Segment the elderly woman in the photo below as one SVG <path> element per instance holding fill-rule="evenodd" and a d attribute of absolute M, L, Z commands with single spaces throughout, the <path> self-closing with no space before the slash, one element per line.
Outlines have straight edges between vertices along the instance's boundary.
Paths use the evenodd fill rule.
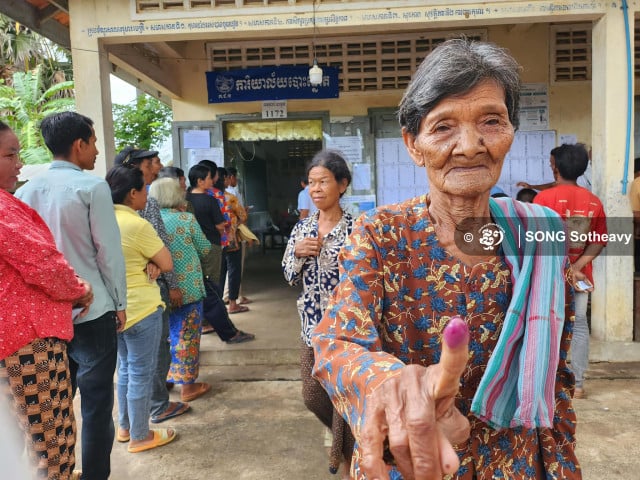
<path fill-rule="evenodd" d="M 211 245 L 202 231 L 193 214 L 185 212 L 185 202 L 184 193 L 178 181 L 171 178 L 161 178 L 152 183 L 149 195 L 157 200 L 161 210 L 162 219 L 167 230 L 174 268 L 183 297 L 183 306 L 172 308 L 169 315 L 169 332 L 171 355 L 171 363 L 167 378 L 170 383 L 182 385 L 181 394 L 182 400 L 186 402 L 194 400 L 210 390 L 210 384 L 196 381 L 199 371 L 199 361 L 202 315 L 202 302 L 206 294 L 203 279 L 201 261 L 210 251 Z"/>
<path fill-rule="evenodd" d="M 296 224 L 292 231 L 282 261 L 284 277 L 291 286 L 302 283 L 303 289 L 297 302 L 301 323 L 301 363 L 302 393 L 305 404 L 334 435 L 330 455 L 330 472 L 336 473 L 341 461 L 346 459 L 347 471 L 353 449 L 354 438 L 343 419 L 335 412 L 331 401 L 316 379 L 310 377 L 315 355 L 311 346 L 311 336 L 315 327 L 321 319 L 333 291 L 338 282 L 338 253 L 352 229 L 353 217 L 342 209 L 339 202 L 351 181 L 351 175 L 345 160 L 338 151 L 322 150 L 315 155 L 307 170 L 310 195 L 318 210 Z"/>
<path fill-rule="evenodd" d="M 144 208 L 147 202 L 147 191 L 142 171 L 119 165 L 114 167 L 107 173 L 106 180 L 110 187 L 118 225 L 120 229 L 122 247 L 125 261 L 127 284 L 127 321 L 123 331 L 118 334 L 118 365 L 117 378 L 118 420 L 119 425 L 116 437 L 119 442 L 129 442 L 128 452 L 137 453 L 167 444 L 177 437 L 174 429 L 149 430 L 151 395 L 157 360 L 157 351 L 163 327 L 162 317 L 165 306 L 156 280 L 159 273 L 173 270 L 171 254 L 150 223 L 136 212 Z"/>
<path fill-rule="evenodd" d="M 558 215 L 545 208 L 504 198 L 490 199 L 490 189 L 498 180 L 518 122 L 519 66 L 507 52 L 492 44 L 456 39 L 439 45 L 419 67 L 400 104 L 399 117 L 407 150 L 417 166 L 426 167 L 431 193 L 394 205 L 381 207 L 360 217 L 340 258 L 341 281 L 312 340 L 316 357 L 314 372 L 352 428 L 357 441 L 352 464 L 353 479 L 437 479 L 448 473 L 459 479 L 488 478 L 544 478 L 575 479 L 582 477 L 575 453 L 575 415 L 571 403 L 573 377 L 565 362 L 570 342 L 571 321 L 570 298 L 565 288 L 565 247 L 518 243 L 517 229 L 564 228 Z M 479 239 L 479 245 L 468 243 L 472 236 Z M 452 332 L 444 327 L 453 322 Z"/>

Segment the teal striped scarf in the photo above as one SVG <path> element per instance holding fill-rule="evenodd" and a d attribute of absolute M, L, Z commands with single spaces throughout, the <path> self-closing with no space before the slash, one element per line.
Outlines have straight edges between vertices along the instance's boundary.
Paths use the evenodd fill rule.
<path fill-rule="evenodd" d="M 472 403 L 472 413 L 495 428 L 523 426 L 527 428 L 552 427 L 554 414 L 556 372 L 559 360 L 560 341 L 564 322 L 565 297 L 564 270 L 566 258 L 566 249 L 563 242 L 524 242 L 524 231 L 564 231 L 564 225 L 560 217 L 549 209 L 537 205 L 519 202 L 507 198 L 493 199 L 489 200 L 492 218 L 503 230 L 505 234 L 502 244 L 505 259 L 510 268 L 513 287 L 512 296 L 500 335 Z"/>

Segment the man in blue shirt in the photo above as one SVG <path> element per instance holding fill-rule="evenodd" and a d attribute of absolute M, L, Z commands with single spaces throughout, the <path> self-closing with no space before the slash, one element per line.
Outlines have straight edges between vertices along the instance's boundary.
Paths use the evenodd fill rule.
<path fill-rule="evenodd" d="M 304 219 L 318 210 L 311 198 L 309 190 L 308 182 L 306 176 L 300 179 L 300 184 L 302 188 L 298 195 L 298 204 L 297 208 L 299 212 L 299 220 Z"/>
<path fill-rule="evenodd" d="M 68 352 L 73 390 L 79 388 L 82 395 L 81 403 L 82 425 L 81 441 L 82 459 L 82 480 L 107 480 L 110 474 L 110 457 L 114 436 L 112 413 L 114 402 L 113 378 L 115 370 L 117 353 L 116 331 L 122 329 L 126 322 L 126 277 L 119 230 L 116 220 L 110 190 L 106 180 L 82 171 L 93 169 L 98 152 L 92 120 L 75 112 L 63 112 L 48 116 L 41 122 L 41 131 L 46 144 L 55 157 L 48 171 L 31 180 L 16 192 L 16 196 L 38 212 L 52 231 L 58 248 L 80 276 L 86 279 L 93 287 L 94 299 L 87 314 L 74 320 L 74 337 L 69 345 Z"/>

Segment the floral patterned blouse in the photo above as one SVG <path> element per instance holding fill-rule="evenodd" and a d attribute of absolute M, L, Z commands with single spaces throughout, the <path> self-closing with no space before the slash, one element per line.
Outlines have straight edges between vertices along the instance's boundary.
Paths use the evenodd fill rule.
<path fill-rule="evenodd" d="M 351 232 L 353 224 L 353 217 L 345 211 L 342 217 L 330 233 L 325 236 L 320 253 L 317 257 L 303 257 L 299 258 L 294 255 L 296 243 L 307 237 L 317 237 L 319 212 L 317 211 L 308 217 L 298 222 L 293 228 L 283 257 L 282 264 L 285 279 L 291 286 L 303 282 L 303 289 L 297 301 L 297 305 L 302 324 L 301 337 L 307 345 L 311 347 L 311 335 L 314 329 L 321 319 L 329 301 L 331 294 L 338 283 L 338 253 Z"/>
<path fill-rule="evenodd" d="M 193 214 L 172 209 L 162 208 L 161 213 L 168 237 L 168 247 L 172 255 L 174 270 L 178 283 L 183 295 L 183 304 L 187 304 L 201 301 L 205 296 L 201 261 L 209 252 L 212 246 L 202 231 Z"/>
<path fill-rule="evenodd" d="M 459 261 L 440 246 L 428 213 L 428 198 L 422 196 L 397 205 L 382 207 L 359 218 L 340 256 L 340 283 L 322 321 L 316 329 L 312 340 L 316 359 L 314 373 L 332 398 L 333 403 L 349 423 L 358 440 L 366 396 L 386 379 L 398 374 L 405 364 L 435 365 L 440 359 L 442 330 L 452 316 L 459 315 L 466 319 L 470 330 L 469 359 L 456 403 L 461 412 L 470 418 L 471 438 L 456 447 L 460 460 L 460 467 L 454 479 L 580 479 L 581 471 L 574 452 L 576 415 L 570 402 L 574 379 L 566 364 L 573 321 L 572 305 L 566 305 L 566 319 L 561 344 L 560 361 L 556 376 L 554 429 L 527 429 L 519 428 L 496 430 L 469 414 L 472 399 L 499 336 L 511 295 L 512 283 L 509 268 L 500 256 L 470 267 Z M 352 478 L 365 479 L 359 468 L 361 453 L 357 443 L 352 464 Z M 390 459 L 390 478 L 396 480 L 402 478 Z"/>
<path fill-rule="evenodd" d="M 225 198 L 228 208 L 230 220 L 230 224 L 228 238 L 228 244 L 225 251 L 237 251 L 240 247 L 240 245 L 237 234 L 238 225 L 247 221 L 247 213 L 244 207 L 240 203 L 237 196 L 229 192 L 225 192 Z"/>
<path fill-rule="evenodd" d="M 207 194 L 213 197 L 217 200 L 222 214 L 226 222 L 225 226 L 224 231 L 220 233 L 220 245 L 223 247 L 227 247 L 229 244 L 229 233 L 231 226 L 231 218 L 228 205 L 225 197 L 225 193 L 219 189 L 215 188 L 207 190 Z"/>

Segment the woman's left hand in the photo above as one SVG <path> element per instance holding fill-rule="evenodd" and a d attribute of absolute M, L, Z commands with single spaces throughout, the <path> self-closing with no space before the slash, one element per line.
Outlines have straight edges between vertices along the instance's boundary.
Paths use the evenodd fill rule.
<path fill-rule="evenodd" d="M 385 439 L 388 439 L 389 449 L 393 456 L 398 469 L 405 479 L 440 480 L 444 474 L 454 474 L 459 467 L 459 461 L 452 445 L 466 440 L 470 433 L 470 426 L 467 418 L 460 413 L 453 403 L 459 388 L 460 378 L 467 364 L 469 335 L 467 326 L 462 319 L 453 318 L 445 329 L 441 359 L 439 363 L 426 368 L 419 365 L 409 365 L 402 368 L 400 374 L 385 381 L 368 396 L 364 422 L 360 434 L 360 444 L 362 451 L 361 468 L 366 477 L 380 480 L 389 478 L 383 456 Z"/>

